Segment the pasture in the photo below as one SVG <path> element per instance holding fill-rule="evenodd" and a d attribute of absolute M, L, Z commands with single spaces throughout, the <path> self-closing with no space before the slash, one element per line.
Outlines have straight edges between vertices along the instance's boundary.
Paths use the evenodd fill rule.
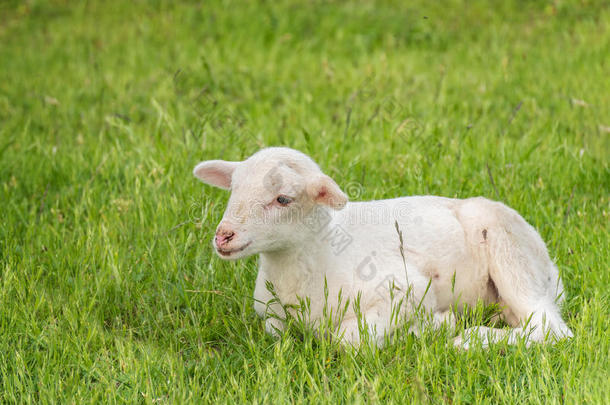
<path fill-rule="evenodd" d="M 23 1 L 0 2 L 0 401 L 4 403 L 202 403 L 589 403 L 610 403 L 610 272 L 609 268 L 610 176 L 610 8 L 604 1 L 450 1 L 446 2 L 356 1 L 341 2 L 253 1 Z M 418 339 L 403 329 L 385 349 L 353 351 L 319 338 L 296 321 L 279 340 L 268 336 L 252 305 L 257 258 L 228 263 L 216 257 L 210 244 L 229 194 L 200 183 L 191 173 L 196 163 L 208 159 L 242 160 L 264 146 L 284 145 L 307 152 L 355 200 L 426 194 L 463 198 L 480 195 L 507 203 L 539 230 L 558 266 L 567 294 L 562 314 L 576 337 L 553 345 L 495 345 L 488 349 L 456 350 L 447 331 L 429 331 Z M 494 308 L 477 307 L 460 319 L 461 327 L 488 322 Z"/>

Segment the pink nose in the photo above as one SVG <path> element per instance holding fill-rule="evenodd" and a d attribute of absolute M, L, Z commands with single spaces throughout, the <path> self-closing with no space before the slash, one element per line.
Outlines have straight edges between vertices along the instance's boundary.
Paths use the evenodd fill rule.
<path fill-rule="evenodd" d="M 232 231 L 228 229 L 222 227 L 217 230 L 216 234 L 215 239 L 217 246 L 221 247 L 228 244 L 233 238 L 235 236 L 235 232 Z"/>

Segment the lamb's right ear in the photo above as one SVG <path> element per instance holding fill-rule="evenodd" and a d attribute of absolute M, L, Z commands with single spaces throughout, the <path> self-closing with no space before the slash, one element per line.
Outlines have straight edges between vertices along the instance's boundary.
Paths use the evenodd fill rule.
<path fill-rule="evenodd" d="M 205 161 L 200 163 L 194 168 L 193 173 L 195 176 L 205 183 L 224 189 L 230 189 L 232 175 L 235 169 L 241 162 L 235 162 L 219 160 L 212 160 L 210 161 Z"/>

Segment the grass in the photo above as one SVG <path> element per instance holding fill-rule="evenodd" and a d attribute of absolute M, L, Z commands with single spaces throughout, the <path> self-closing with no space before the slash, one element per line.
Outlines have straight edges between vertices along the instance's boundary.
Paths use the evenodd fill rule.
<path fill-rule="evenodd" d="M 163 402 L 350 403 L 354 402 L 441 403 L 610 403 L 609 295 L 610 85 L 610 8 L 601 1 L 410 2 L 172 2 L 30 1 L 0 2 L 0 401 L 4 403 Z M 512 205 L 540 231 L 558 265 L 567 290 L 563 313 L 576 337 L 554 345 L 497 345 L 488 350 L 456 351 L 445 332 L 427 332 L 420 340 L 404 332 L 385 350 L 354 352 L 314 338 L 311 332 L 296 325 L 279 340 L 267 336 L 251 305 L 257 258 L 227 263 L 213 256 L 210 241 L 228 194 L 197 183 L 190 173 L 195 164 L 207 158 L 241 159 L 268 145 L 288 145 L 310 154 L 353 198 L 371 199 L 420 194 L 465 197 L 483 195 Z"/>

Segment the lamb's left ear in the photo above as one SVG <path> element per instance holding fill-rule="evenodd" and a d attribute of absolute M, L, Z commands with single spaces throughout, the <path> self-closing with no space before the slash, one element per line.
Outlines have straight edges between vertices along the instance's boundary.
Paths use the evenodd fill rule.
<path fill-rule="evenodd" d="M 212 160 L 210 161 L 205 161 L 200 163 L 194 168 L 193 173 L 195 176 L 205 183 L 228 190 L 231 186 L 232 175 L 235 169 L 241 162 L 235 162 L 219 160 Z"/>
<path fill-rule="evenodd" d="M 314 202 L 328 206 L 336 210 L 342 209 L 348 201 L 348 198 L 335 182 L 333 179 L 326 175 L 320 174 L 313 178 L 307 185 L 307 194 L 311 197 Z"/>

